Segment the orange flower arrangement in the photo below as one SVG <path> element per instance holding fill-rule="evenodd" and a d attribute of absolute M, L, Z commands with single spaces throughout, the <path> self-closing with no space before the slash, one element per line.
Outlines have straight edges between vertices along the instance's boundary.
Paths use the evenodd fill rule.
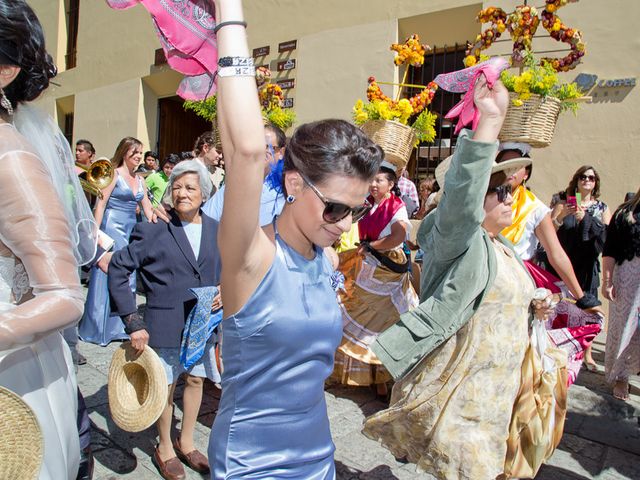
<path fill-rule="evenodd" d="M 491 23 L 492 26 L 477 36 L 474 43 L 467 46 L 466 57 L 464 60 L 464 66 L 470 67 L 476 64 L 481 55 L 481 51 L 489 47 L 495 39 L 499 38 L 506 28 L 507 15 L 501 8 L 493 7 L 489 7 L 480 11 L 477 16 L 477 21 L 481 23 Z"/>
<path fill-rule="evenodd" d="M 395 65 L 399 66 L 407 63 L 415 67 L 419 67 L 423 65 L 425 52 L 432 50 L 428 45 L 420 44 L 420 40 L 418 34 L 413 34 L 402 44 L 395 43 L 391 45 L 390 50 L 397 52 L 397 54 L 394 60 Z"/>
<path fill-rule="evenodd" d="M 575 68 L 580 61 L 581 57 L 585 55 L 586 49 L 581 32 L 578 30 L 567 27 L 554 12 L 569 3 L 573 3 L 579 0 L 546 0 L 546 5 L 541 15 L 543 27 L 548 31 L 551 37 L 558 41 L 568 43 L 571 49 L 570 53 L 566 56 L 560 59 L 544 58 L 540 61 L 545 61 L 550 63 L 556 71 L 567 71 Z"/>

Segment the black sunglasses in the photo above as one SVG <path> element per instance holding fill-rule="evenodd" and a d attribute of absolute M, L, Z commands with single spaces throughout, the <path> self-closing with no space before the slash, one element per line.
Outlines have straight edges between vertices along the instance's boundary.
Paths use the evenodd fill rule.
<path fill-rule="evenodd" d="M 504 203 L 509 195 L 512 194 L 512 188 L 511 184 L 507 183 L 508 184 L 503 184 L 493 188 L 488 189 L 488 193 L 497 193 L 497 198 L 499 202 Z"/>
<path fill-rule="evenodd" d="M 596 179 L 595 175 L 580 175 L 579 178 L 580 180 L 585 181 L 595 181 Z"/>
<path fill-rule="evenodd" d="M 352 217 L 353 224 L 359 220 L 371 209 L 372 205 L 366 200 L 362 206 L 352 207 L 342 203 L 330 201 L 317 189 L 305 175 L 300 172 L 298 172 L 304 181 L 315 193 L 325 206 L 323 213 L 323 219 L 328 223 L 336 223 L 347 217 L 350 213 Z"/>

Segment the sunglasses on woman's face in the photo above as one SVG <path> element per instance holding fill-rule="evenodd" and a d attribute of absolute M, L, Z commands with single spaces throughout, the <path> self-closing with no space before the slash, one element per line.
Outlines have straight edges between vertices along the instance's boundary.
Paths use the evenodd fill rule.
<path fill-rule="evenodd" d="M 508 196 L 512 194 L 512 188 L 511 184 L 503 184 L 496 187 L 488 189 L 488 193 L 497 193 L 497 198 L 500 203 L 504 203 L 507 200 Z"/>
<path fill-rule="evenodd" d="M 352 216 L 352 222 L 356 222 L 362 218 L 371 208 L 371 205 L 366 201 L 361 205 L 354 208 L 342 203 L 330 201 L 315 187 L 307 177 L 300 172 L 298 172 L 301 176 L 306 184 L 310 187 L 322 202 L 324 203 L 325 207 L 322 215 L 324 220 L 328 223 L 336 223 L 347 217 L 350 213 Z"/>
<path fill-rule="evenodd" d="M 594 182 L 596 178 L 595 175 L 580 175 L 579 178 L 582 181 L 589 181 Z"/>

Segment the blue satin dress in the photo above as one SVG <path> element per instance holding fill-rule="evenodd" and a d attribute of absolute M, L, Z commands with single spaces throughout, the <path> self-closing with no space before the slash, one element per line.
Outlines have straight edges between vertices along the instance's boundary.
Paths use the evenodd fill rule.
<path fill-rule="evenodd" d="M 83 316 L 79 325 L 79 336 L 84 341 L 105 346 L 114 340 L 125 339 L 129 338 L 125 332 L 123 323 L 119 316 L 111 316 L 107 281 L 108 277 L 95 265 L 91 270 L 88 292 Z M 100 229 L 115 240 L 112 252 L 128 246 L 130 235 L 136 223 L 136 206 L 143 199 L 144 193 L 141 177 L 138 177 L 138 188 L 135 195 L 126 181 L 122 177 L 118 176 L 116 183 L 107 203 Z M 135 291 L 136 282 L 135 274 L 131 274 L 130 281 L 132 291 Z"/>
<path fill-rule="evenodd" d="M 272 265 L 252 296 L 240 311 L 222 321 L 222 353 L 224 368 L 222 376 L 222 397 L 211 433 L 208 452 L 212 470 L 212 479 L 266 479 L 329 480 L 335 478 L 334 451 L 324 394 L 324 381 L 332 372 L 335 351 L 342 336 L 341 315 L 331 281 L 333 269 L 320 248 L 316 247 L 316 257 L 312 260 L 307 260 L 291 248 L 276 234 L 276 254 Z"/>

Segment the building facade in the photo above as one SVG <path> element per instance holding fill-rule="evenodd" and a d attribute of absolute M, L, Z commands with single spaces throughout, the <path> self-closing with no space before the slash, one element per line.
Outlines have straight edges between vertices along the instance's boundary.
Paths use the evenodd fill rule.
<path fill-rule="evenodd" d="M 365 95 L 369 75 L 386 82 L 400 82 L 403 72 L 394 67 L 390 45 L 414 33 L 434 48 L 419 76 L 412 72 L 413 81 L 428 82 L 435 74 L 461 68 L 466 41 L 473 40 L 483 27 L 474 18 L 480 9 L 497 5 L 509 13 L 520 1 L 500 0 L 493 2 L 474 2 L 467 0 L 346 0 L 264 0 L 260 2 L 244 0 L 249 39 L 258 63 L 269 65 L 296 111 L 299 123 L 330 117 L 349 119 L 354 102 Z M 141 5 L 125 11 L 111 10 L 103 0 L 29 0 L 44 25 L 48 47 L 61 70 L 53 85 L 38 103 L 54 116 L 71 141 L 86 137 L 94 143 L 100 155 L 111 156 L 120 138 L 134 135 L 152 150 L 185 149 L 208 126 L 184 112 L 175 92 L 181 77 L 170 69 L 156 53 L 160 46 L 147 12 Z M 640 135 L 637 117 L 640 112 L 640 96 L 635 84 L 640 68 L 635 20 L 640 17 L 640 3 L 633 0 L 580 0 L 557 11 L 565 24 L 583 31 L 588 53 L 576 69 L 560 75 L 568 82 L 583 73 L 596 82 L 591 90 L 592 102 L 582 105 L 578 115 L 562 114 L 551 147 L 533 150 L 534 170 L 531 186 L 544 202 L 554 193 L 567 185 L 573 172 L 583 164 L 592 164 L 601 174 L 603 198 L 612 208 L 618 205 L 627 191 L 636 191 L 640 185 L 640 171 L 635 151 Z M 414 177 L 431 171 L 440 159 L 448 155 L 453 144 L 448 124 L 439 122 L 439 137 L 431 148 L 423 149 L 411 165 Z M 567 48 L 549 38 L 541 25 L 534 41 L 535 52 L 552 56 L 565 56 Z M 441 94 L 431 109 L 443 115 L 457 98 Z M 487 55 L 508 53 L 512 43 L 503 40 L 486 51 Z M 397 87 L 386 86 L 389 96 Z"/>

